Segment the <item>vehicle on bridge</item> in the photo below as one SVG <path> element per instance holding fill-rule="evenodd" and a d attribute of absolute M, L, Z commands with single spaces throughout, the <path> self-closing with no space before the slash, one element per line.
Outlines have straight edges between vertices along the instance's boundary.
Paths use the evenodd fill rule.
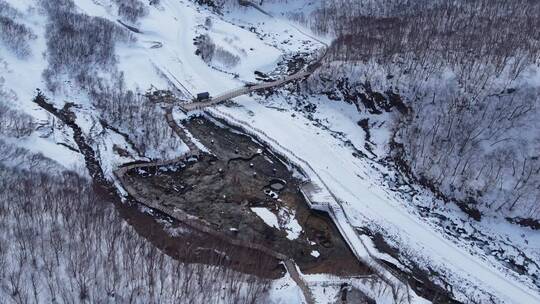
<path fill-rule="evenodd" d="M 208 92 L 201 92 L 203 93 L 198 93 L 196 97 L 196 101 L 200 101 L 198 102 L 209 100 L 210 98 L 210 96 Z"/>

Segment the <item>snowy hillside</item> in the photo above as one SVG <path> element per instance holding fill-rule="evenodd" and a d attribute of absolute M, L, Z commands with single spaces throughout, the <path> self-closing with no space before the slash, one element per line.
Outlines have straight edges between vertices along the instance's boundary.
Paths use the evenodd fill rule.
<path fill-rule="evenodd" d="M 347 60 L 328 60 L 319 68 L 319 61 L 337 34 L 315 34 L 309 27 L 307 17 L 322 4 L 317 1 L 264 1 L 263 5 L 239 5 L 236 1 L 140 0 L 0 0 L 0 220 L 0 268 L 7 270 L 0 278 L 0 303 L 46 302 L 129 302 L 138 293 L 137 303 L 172 302 L 187 298 L 196 303 L 331 303 L 343 296 L 344 285 L 379 303 L 434 303 L 455 301 L 465 303 L 540 303 L 540 233 L 536 230 L 511 223 L 494 213 L 486 213 L 477 221 L 455 204 L 448 204 L 428 187 L 400 171 L 390 154 L 396 126 L 396 116 L 410 105 L 394 100 L 386 108 L 376 101 L 378 92 L 390 87 L 404 95 L 417 79 L 405 77 L 392 81 L 377 62 L 347 66 Z M 272 280 L 214 265 L 177 261 L 168 240 L 183 227 L 175 227 L 168 216 L 145 207 L 127 208 L 104 204 L 91 184 L 103 184 L 109 193 L 119 192 L 127 207 L 133 200 L 114 173 L 121 165 L 177 159 L 190 154 L 190 144 L 175 132 L 165 115 L 178 122 L 187 117 L 178 106 L 194 99 L 202 91 L 214 97 L 232 90 L 274 80 L 306 70 L 307 79 L 294 80 L 280 87 L 259 90 L 198 112 L 270 146 L 274 153 L 290 162 L 291 170 L 314 185 L 311 206 L 328 214 L 355 256 L 373 272 L 361 278 L 323 274 L 302 274 L 299 268 Z M 285 224 L 266 208 L 251 208 L 266 224 L 298 238 L 302 230 L 294 215 Z M 530 74 L 517 79 L 514 87 L 534 96 L 538 87 L 538 70 L 530 67 Z M 522 114 L 519 131 L 534 134 L 538 127 L 533 112 Z M 450 160 L 439 167 L 433 162 L 420 168 L 433 176 L 456 164 Z M 430 80 L 417 88 L 432 92 L 447 74 L 432 74 Z M 488 192 L 485 197 L 514 194 L 506 184 L 505 190 Z M 518 208 L 511 216 L 526 217 L 538 212 Z M 525 163 L 518 164 L 536 180 L 540 175 Z M 373 102 L 350 102 L 360 92 Z M 352 86 L 370 81 L 374 86 L 355 91 Z M 444 101 L 435 102 L 424 111 L 435 111 Z M 402 137 L 415 136 L 412 131 L 403 127 Z M 526 194 L 535 184 L 531 182 L 519 190 Z M 152 230 L 169 232 L 168 237 L 156 236 Z M 70 216 L 82 212 L 86 214 L 79 222 Z M 521 152 L 532 154 L 537 141 Z M 26 256 L 26 252 L 44 256 L 50 255 L 52 259 Z M 196 232 L 186 239 L 198 245 Z M 492 97 L 503 106 L 509 99 Z M 31 210 L 27 201 L 40 201 Z M 203 144 L 193 137 L 200 150 L 205 151 Z M 222 289 L 216 279 L 230 284 Z M 22 217 L 29 229 L 21 229 Z M 151 96 L 167 96 L 157 101 Z M 142 228 L 153 223 L 149 232 Z M 40 187 L 54 190 L 39 192 Z M 533 118 L 532 125 L 523 124 Z"/>

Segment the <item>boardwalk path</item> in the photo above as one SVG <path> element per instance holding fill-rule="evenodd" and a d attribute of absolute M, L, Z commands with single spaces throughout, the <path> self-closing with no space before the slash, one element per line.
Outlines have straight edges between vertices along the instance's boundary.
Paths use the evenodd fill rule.
<path fill-rule="evenodd" d="M 300 274 L 293 260 L 289 259 L 285 259 L 284 262 L 286 268 L 289 274 L 301 290 L 307 303 L 309 304 L 314 303 L 316 303 L 312 293 L 309 287 L 305 281 Z"/>

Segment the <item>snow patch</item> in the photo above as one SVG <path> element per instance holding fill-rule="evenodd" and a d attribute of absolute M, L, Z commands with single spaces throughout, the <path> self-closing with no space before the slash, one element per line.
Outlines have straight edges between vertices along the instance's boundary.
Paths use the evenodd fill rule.
<path fill-rule="evenodd" d="M 262 207 L 252 207 L 251 210 L 261 218 L 268 226 L 273 227 L 279 229 L 278 219 L 276 215 L 266 208 Z"/>

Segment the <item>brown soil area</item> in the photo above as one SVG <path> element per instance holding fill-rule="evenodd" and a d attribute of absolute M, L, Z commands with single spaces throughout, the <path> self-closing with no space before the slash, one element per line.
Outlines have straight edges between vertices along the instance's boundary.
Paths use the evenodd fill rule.
<path fill-rule="evenodd" d="M 199 219 L 214 230 L 226 235 L 233 239 L 259 244 L 292 258 L 305 273 L 331 273 L 341 275 L 353 275 L 369 273 L 368 267 L 358 262 L 344 241 L 330 218 L 326 214 L 310 210 L 298 190 L 302 181 L 291 174 L 294 169 L 273 154 L 261 144 L 256 142 L 249 137 L 233 130 L 222 127 L 217 123 L 202 117 L 196 117 L 186 122 L 185 126 L 211 153 L 203 153 L 198 161 L 190 162 L 178 162 L 162 166 L 155 166 L 133 169 L 127 172 L 124 182 L 129 182 L 137 192 L 139 196 L 152 201 L 163 213 L 174 214 L 174 209 L 179 209 Z M 258 207 L 265 207 L 277 216 L 280 228 L 271 227 L 252 210 Z M 292 233 L 293 229 L 286 230 L 296 221 L 303 230 L 298 236 Z M 316 257 L 312 255 L 312 251 L 317 251 L 320 255 Z M 214 246 L 207 243 L 206 247 Z"/>
<path fill-rule="evenodd" d="M 156 210 L 142 212 L 136 205 L 120 204 L 115 204 L 121 216 L 141 235 L 162 251 L 173 258 L 186 263 L 196 263 L 223 266 L 231 268 L 244 273 L 253 274 L 263 278 L 276 279 L 283 276 L 286 272 L 280 260 L 261 251 L 238 247 L 203 232 L 197 231 L 183 224 Z"/>

